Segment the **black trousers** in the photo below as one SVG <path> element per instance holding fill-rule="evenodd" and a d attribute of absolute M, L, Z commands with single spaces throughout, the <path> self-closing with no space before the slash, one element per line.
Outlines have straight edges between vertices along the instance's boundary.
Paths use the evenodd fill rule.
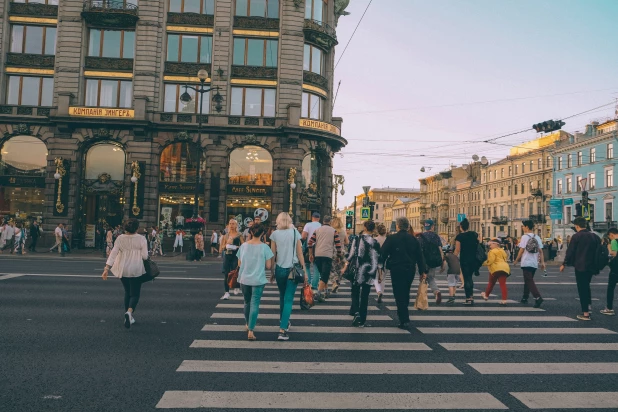
<path fill-rule="evenodd" d="M 359 313 L 360 321 L 361 325 L 365 323 L 367 316 L 368 300 L 371 289 L 371 285 L 365 284 L 360 284 L 356 283 L 352 285 L 351 292 L 352 302 L 350 310 L 350 313 Z"/>
<path fill-rule="evenodd" d="M 328 284 L 329 279 L 330 275 L 332 269 L 333 259 L 328 257 L 317 257 L 316 255 L 314 262 L 317 267 L 320 274 L 320 279 L 323 283 Z"/>
<path fill-rule="evenodd" d="M 400 323 L 409 323 L 409 309 L 408 309 L 410 301 L 410 289 L 415 276 L 415 269 L 411 266 L 403 266 L 401 267 L 394 267 L 390 269 L 392 287 L 393 289 L 393 294 L 396 302 L 398 319 Z"/>
<path fill-rule="evenodd" d="M 610 272 L 608 281 L 607 294 L 607 309 L 613 309 L 613 304 L 615 288 L 618 283 L 618 272 Z"/>
<path fill-rule="evenodd" d="M 461 269 L 464 280 L 464 288 L 466 299 L 473 298 L 474 292 L 474 285 L 473 278 L 476 268 L 471 265 L 461 265 Z"/>
<path fill-rule="evenodd" d="M 138 303 L 140 298 L 141 288 L 142 283 L 147 279 L 148 275 L 143 275 L 139 277 L 124 277 L 120 278 L 125 291 L 124 300 L 125 312 L 130 308 L 135 312 Z"/>
<path fill-rule="evenodd" d="M 31 242 L 29 248 L 30 251 L 35 252 L 36 252 L 36 248 L 38 241 L 39 236 L 35 236 L 31 237 Z"/>
<path fill-rule="evenodd" d="M 589 307 L 591 303 L 591 296 L 590 283 L 592 279 L 593 274 L 586 271 L 582 272 L 575 270 L 575 274 L 577 286 L 582 312 L 589 312 Z"/>

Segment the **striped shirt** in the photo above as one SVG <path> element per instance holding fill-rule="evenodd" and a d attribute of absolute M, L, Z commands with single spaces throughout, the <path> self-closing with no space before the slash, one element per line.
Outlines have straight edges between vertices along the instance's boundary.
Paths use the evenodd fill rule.
<path fill-rule="evenodd" d="M 340 253 L 342 249 L 339 235 L 337 231 L 329 225 L 325 224 L 316 230 L 309 240 L 308 245 L 309 248 L 315 248 L 314 252 L 314 256 L 319 257 L 325 257 L 332 258 L 335 250 Z"/>

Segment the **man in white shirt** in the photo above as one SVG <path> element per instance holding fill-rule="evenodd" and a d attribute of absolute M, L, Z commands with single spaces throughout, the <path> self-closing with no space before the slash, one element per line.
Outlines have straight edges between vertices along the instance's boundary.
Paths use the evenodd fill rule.
<path fill-rule="evenodd" d="M 519 244 L 519 252 L 514 264 L 516 264 L 521 261 L 521 268 L 523 272 L 524 280 L 524 288 L 521 303 L 527 304 L 530 292 L 535 299 L 534 307 L 539 308 L 543 301 L 534 281 L 534 275 L 540 264 L 543 269 L 545 268 L 544 256 L 542 252 L 543 244 L 541 238 L 533 233 L 534 225 L 533 221 L 529 220 L 522 221 L 523 234 Z"/>
<path fill-rule="evenodd" d="M 62 232 L 63 225 L 61 222 L 54 231 L 56 242 L 50 249 L 50 253 L 51 252 L 55 249 L 54 248 L 58 247 L 58 253 L 60 253 L 64 257 L 64 253 L 62 245 L 63 243 L 63 230 Z"/>
<path fill-rule="evenodd" d="M 312 214 L 312 221 L 306 224 L 303 229 L 302 235 L 302 239 L 305 244 L 306 245 L 313 235 L 316 230 L 322 226 L 320 222 L 320 215 L 317 211 Z M 307 264 L 308 280 L 312 287 L 312 288 L 317 290 L 319 286 L 320 276 L 316 264 L 312 263 L 308 265 Z M 309 262 L 308 255 L 304 262 Z"/>
<path fill-rule="evenodd" d="M 11 254 L 13 254 L 14 250 L 15 230 L 14 223 L 11 219 L 4 227 L 1 237 L 2 241 L 1 244 L 0 253 L 6 249 L 9 249 Z"/>

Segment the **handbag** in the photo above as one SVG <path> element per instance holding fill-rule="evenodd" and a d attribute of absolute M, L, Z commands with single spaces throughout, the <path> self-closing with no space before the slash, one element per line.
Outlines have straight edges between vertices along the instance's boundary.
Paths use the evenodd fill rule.
<path fill-rule="evenodd" d="M 297 284 L 303 283 L 305 282 L 304 269 L 299 263 L 294 263 L 294 259 L 296 256 L 296 245 L 295 230 L 293 236 L 293 258 L 292 260 L 293 264 L 289 271 L 288 280 L 291 280 Z"/>
<path fill-rule="evenodd" d="M 308 310 L 315 305 L 314 304 L 313 292 L 310 285 L 305 285 L 302 290 L 301 292 L 300 299 L 300 306 L 301 310 Z"/>
<path fill-rule="evenodd" d="M 160 275 L 160 271 L 157 264 L 152 259 L 148 258 L 148 259 L 143 260 L 143 262 L 146 273 L 149 277 L 153 279 Z"/>
<path fill-rule="evenodd" d="M 415 300 L 414 307 L 418 310 L 428 310 L 428 300 L 427 293 L 428 285 L 426 280 L 421 280 L 418 287 L 417 296 Z"/>
<path fill-rule="evenodd" d="M 343 275 L 343 278 L 353 283 L 356 279 L 358 271 L 358 261 L 359 245 L 363 238 L 359 237 L 356 240 L 354 256 L 356 259 L 353 264 L 354 259 L 349 262 Z"/>
<path fill-rule="evenodd" d="M 228 273 L 227 282 L 228 286 L 230 289 L 234 289 L 239 288 L 239 284 L 238 279 L 239 268 L 233 270 Z"/>

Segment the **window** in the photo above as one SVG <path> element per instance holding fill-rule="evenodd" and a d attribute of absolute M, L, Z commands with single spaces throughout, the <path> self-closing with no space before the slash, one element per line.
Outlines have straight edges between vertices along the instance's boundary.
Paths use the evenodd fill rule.
<path fill-rule="evenodd" d="M 500 196 L 503 197 L 504 197 L 504 189 L 502 186 L 500 189 Z"/>
<path fill-rule="evenodd" d="M 518 165 L 515 165 L 515 175 L 519 174 L 518 173 Z"/>
<path fill-rule="evenodd" d="M 236 0 L 235 16 L 249 16 L 273 18 L 279 18 L 279 0 Z"/>
<path fill-rule="evenodd" d="M 518 193 L 518 186 L 516 185 L 512 186 L 514 187 L 514 195 L 517 195 Z"/>
<path fill-rule="evenodd" d="M 507 195 L 510 196 L 511 194 L 511 186 L 508 186 L 507 189 Z"/>
<path fill-rule="evenodd" d="M 235 149 L 230 156 L 229 180 L 229 184 L 270 186 L 272 185 L 273 163 L 272 157 L 266 149 L 258 146 L 243 146 L 245 147 Z"/>
<path fill-rule="evenodd" d="M 85 105 L 91 107 L 110 107 L 127 108 L 132 107 L 132 81 L 110 80 L 86 79 L 86 88 Z"/>
<path fill-rule="evenodd" d="M 521 164 L 522 168 L 522 173 L 525 173 L 525 163 L 523 163 Z"/>
<path fill-rule="evenodd" d="M 501 168 L 501 170 L 500 177 L 503 178 L 504 178 L 504 168 Z"/>
<path fill-rule="evenodd" d="M 525 203 L 522 202 L 521 205 L 521 217 L 524 218 L 525 216 Z"/>
<path fill-rule="evenodd" d="M 566 193 L 571 193 L 572 191 L 572 178 L 570 177 L 566 177 Z"/>
<path fill-rule="evenodd" d="M 573 155 L 569 154 L 567 156 L 567 168 L 571 168 L 572 166 L 572 156 Z"/>
<path fill-rule="evenodd" d="M 482 176 L 482 182 L 485 182 L 486 180 L 486 173 L 484 172 Z"/>
<path fill-rule="evenodd" d="M 614 157 L 613 144 L 614 143 L 609 143 L 607 144 L 606 153 L 606 157 L 607 159 L 611 159 Z"/>
<path fill-rule="evenodd" d="M 596 178 L 595 173 L 590 173 L 588 176 L 588 185 L 591 190 L 595 188 L 596 186 Z"/>
<path fill-rule="evenodd" d="M 583 188 L 582 189 L 581 183 L 582 177 L 580 176 L 576 176 L 576 184 L 577 192 L 581 192 Z"/>
<path fill-rule="evenodd" d="M 558 194 L 562 194 L 563 189 L 562 184 L 562 179 L 560 179 L 556 181 L 556 193 Z"/>
<path fill-rule="evenodd" d="M 523 182 L 521 185 L 521 194 L 524 194 L 525 192 L 525 186 Z"/>
<path fill-rule="evenodd" d="M 160 158 L 160 182 L 174 182 L 179 183 L 192 182 L 196 182 L 196 175 L 199 152 L 203 155 L 200 163 L 201 175 L 202 177 L 206 169 L 206 163 L 204 155 L 201 151 L 196 150 L 196 146 L 191 142 L 180 142 L 174 143 L 167 146 L 162 150 Z"/>
<path fill-rule="evenodd" d="M 173 34 L 168 34 L 167 43 L 167 61 L 173 62 L 212 63 L 212 37 L 210 36 L 187 35 Z"/>
<path fill-rule="evenodd" d="M 102 173 L 108 173 L 113 181 L 123 181 L 124 177 L 126 158 L 124 150 L 116 144 L 110 143 L 101 143 L 93 146 L 89 149 L 86 155 L 85 176 L 86 179 L 98 179 Z"/>
<path fill-rule="evenodd" d="M 533 167 L 534 163 L 531 159 L 530 164 L 530 169 L 528 169 L 532 172 L 533 171 Z"/>
<path fill-rule="evenodd" d="M 497 170 L 495 170 L 493 171 L 494 177 L 493 175 L 494 180 L 497 179 Z"/>
<path fill-rule="evenodd" d="M 613 202 L 608 202 L 606 203 L 605 204 L 605 220 L 608 221 L 612 221 L 613 215 Z"/>
<path fill-rule="evenodd" d="M 563 159 L 561 155 L 559 158 L 558 156 L 558 170 L 561 170 L 563 167 Z"/>
<path fill-rule="evenodd" d="M 509 177 L 512 176 L 512 166 L 509 166 L 508 171 L 508 175 Z"/>
<path fill-rule="evenodd" d="M 214 10 L 215 0 L 170 0 L 169 7 L 169 12 L 182 13 L 196 13 L 203 14 L 214 15 Z"/>
<path fill-rule="evenodd" d="M 323 53 L 320 49 L 312 45 L 304 44 L 304 51 L 303 70 L 313 72 L 321 75 L 323 70 Z"/>
<path fill-rule="evenodd" d="M 323 18 L 323 12 L 326 8 L 326 0 L 305 0 L 305 19 L 309 19 L 316 20 L 321 22 Z"/>
<path fill-rule="evenodd" d="M 488 190 L 487 193 L 487 198 L 490 199 L 491 199 L 491 190 Z"/>
<path fill-rule="evenodd" d="M 542 158 L 539 158 L 538 161 L 538 165 L 537 169 L 540 170 L 542 170 L 543 167 L 542 162 Z"/>
<path fill-rule="evenodd" d="M 529 202 L 528 207 L 529 205 L 529 212 L 529 216 L 534 214 L 534 204 L 533 202 Z"/>
<path fill-rule="evenodd" d="M 237 87 L 232 87 L 231 110 L 231 115 L 254 116 L 275 117 L 275 110 L 276 90 L 274 89 L 251 88 Z"/>
<path fill-rule="evenodd" d="M 164 111 L 169 112 L 198 113 L 200 102 L 200 95 L 190 88 L 185 89 L 182 84 L 165 84 Z M 203 97 L 201 114 L 209 114 L 210 96 L 210 92 L 206 92 Z M 191 101 L 186 104 L 180 101 L 180 96 L 186 91 L 191 97 Z"/>
<path fill-rule="evenodd" d="M 545 190 L 548 191 L 552 188 L 551 187 L 550 179 L 546 179 Z"/>
<path fill-rule="evenodd" d="M 302 96 L 301 118 L 307 118 L 319 120 L 322 120 L 323 109 L 322 105 L 324 100 L 319 96 L 309 93 L 303 91 Z"/>
<path fill-rule="evenodd" d="M 54 79 L 51 77 L 40 77 L 18 76 L 8 76 L 8 83 L 6 101 L 8 105 L 39 106 L 52 106 Z"/>
<path fill-rule="evenodd" d="M 50 55 L 55 55 L 56 43 L 56 27 L 33 26 L 11 25 L 11 41 L 10 52 L 15 53 L 39 54 Z"/>
<path fill-rule="evenodd" d="M 278 40 L 255 39 L 243 38 L 234 38 L 234 44 L 233 65 L 240 65 L 264 67 L 277 67 L 278 47 Z"/>
<path fill-rule="evenodd" d="M 494 188 L 493 190 L 493 194 L 494 198 L 497 198 L 497 189 Z"/>
<path fill-rule="evenodd" d="M 596 160 L 596 148 L 591 148 L 589 157 L 590 163 L 594 163 Z"/>
<path fill-rule="evenodd" d="M 581 166 L 583 163 L 583 154 L 580 150 L 578 153 L 577 151 L 577 166 Z"/>
<path fill-rule="evenodd" d="M 134 58 L 134 45 L 135 31 L 90 29 L 88 56 L 115 58 Z"/>
<path fill-rule="evenodd" d="M 545 167 L 548 168 L 551 166 L 551 160 L 552 160 L 551 156 L 547 156 Z"/>
<path fill-rule="evenodd" d="M 613 187 L 613 169 L 609 168 L 605 170 L 605 177 L 606 187 Z"/>
<path fill-rule="evenodd" d="M 565 214 L 564 216 L 565 220 L 565 224 L 569 225 L 570 223 L 571 225 L 572 217 L 572 207 L 570 206 L 565 206 Z"/>

